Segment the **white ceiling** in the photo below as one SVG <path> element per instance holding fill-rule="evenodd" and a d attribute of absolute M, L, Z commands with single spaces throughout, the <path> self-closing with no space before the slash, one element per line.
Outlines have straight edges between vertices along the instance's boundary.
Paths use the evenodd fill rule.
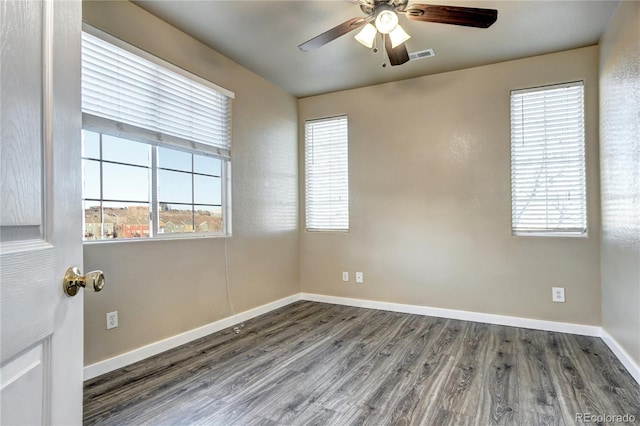
<path fill-rule="evenodd" d="M 311 38 L 353 17 L 365 16 L 358 5 L 343 0 L 323 0 L 274 1 L 264 0 L 242 1 L 137 0 L 136 4 L 294 95 L 301 97 L 460 69 L 597 44 L 617 5 L 617 0 L 518 1 L 412 0 L 408 2 L 498 9 L 498 21 L 487 29 L 482 29 L 406 20 L 402 15 L 399 22 L 412 37 L 406 44 L 409 53 L 430 48 L 435 50 L 435 57 L 412 61 L 399 66 L 382 68 L 382 64 L 387 61 L 381 51 L 374 53 L 354 40 L 356 30 L 312 52 L 301 52 L 297 46 Z"/>

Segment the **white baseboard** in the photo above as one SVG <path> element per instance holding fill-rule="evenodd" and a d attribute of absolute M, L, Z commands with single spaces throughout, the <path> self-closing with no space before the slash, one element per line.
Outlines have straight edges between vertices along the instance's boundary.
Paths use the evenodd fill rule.
<path fill-rule="evenodd" d="M 591 326 L 578 324 L 557 322 L 499 315 L 430 307 L 426 306 L 402 304 L 322 295 L 309 293 L 301 293 L 301 300 L 312 301 L 390 311 L 446 318 L 509 326 L 590 336 L 597 337 L 601 335 L 599 326 Z"/>
<path fill-rule="evenodd" d="M 481 313 L 431 307 L 331 296 L 309 293 L 299 293 L 220 320 L 125 353 L 84 367 L 84 380 L 88 380 L 134 363 L 168 350 L 272 311 L 297 301 L 303 300 L 405 313 L 517 327 L 582 335 L 596 337 L 601 337 L 638 383 L 640 383 L 640 368 L 612 336 L 599 326 L 592 326 Z"/>
<path fill-rule="evenodd" d="M 601 338 L 607 345 L 635 380 L 640 384 L 640 367 L 632 358 L 619 344 L 603 327 L 601 330 Z"/>
<path fill-rule="evenodd" d="M 200 338 L 269 312 L 292 303 L 301 299 L 298 293 L 223 319 L 142 347 L 131 351 L 84 367 L 84 380 L 88 380 L 126 366 Z"/>

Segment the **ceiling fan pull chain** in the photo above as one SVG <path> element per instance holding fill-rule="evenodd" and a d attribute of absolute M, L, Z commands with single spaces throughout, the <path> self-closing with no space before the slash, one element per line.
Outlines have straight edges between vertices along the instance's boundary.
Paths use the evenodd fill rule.
<path fill-rule="evenodd" d="M 383 62 L 382 67 L 385 68 L 387 67 L 386 60 L 383 58 L 386 58 L 386 54 L 385 49 L 386 51 L 385 44 L 385 38 L 386 34 L 381 34 L 382 40 L 382 46 Z"/>

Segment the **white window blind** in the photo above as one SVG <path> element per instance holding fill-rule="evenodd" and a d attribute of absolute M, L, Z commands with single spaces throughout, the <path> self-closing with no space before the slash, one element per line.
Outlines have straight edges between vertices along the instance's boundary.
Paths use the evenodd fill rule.
<path fill-rule="evenodd" d="M 145 141 L 185 149 L 191 152 L 203 152 L 229 159 L 231 140 L 231 100 L 233 94 L 206 81 L 188 73 L 131 46 L 126 50 L 83 31 L 82 36 L 82 107 L 84 128 Z"/>
<path fill-rule="evenodd" d="M 332 230 L 345 231 L 349 229 L 348 159 L 348 120 L 346 116 L 306 121 L 305 126 L 305 188 L 306 226 L 307 230 Z"/>
<path fill-rule="evenodd" d="M 583 82 L 564 84 L 511 92 L 511 180 L 512 202 L 512 231 L 514 235 L 585 235 L 586 229 L 585 139 L 584 134 L 584 92 Z"/>

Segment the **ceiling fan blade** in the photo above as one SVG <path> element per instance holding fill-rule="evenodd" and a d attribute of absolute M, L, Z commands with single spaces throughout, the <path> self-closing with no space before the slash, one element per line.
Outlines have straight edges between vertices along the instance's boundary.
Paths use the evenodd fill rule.
<path fill-rule="evenodd" d="M 394 66 L 403 64 L 409 61 L 409 55 L 406 48 L 405 43 L 403 43 L 393 48 L 391 42 L 390 37 L 386 36 L 384 38 L 385 46 L 389 59 L 391 65 Z"/>
<path fill-rule="evenodd" d="M 299 45 L 299 49 L 303 51 L 312 51 L 354 30 L 363 26 L 368 22 L 368 18 L 356 17 L 358 18 L 353 18 L 309 40 Z"/>
<path fill-rule="evenodd" d="M 498 10 L 492 9 L 487 9 L 449 6 L 445 6 L 422 4 L 410 4 L 406 10 L 406 17 L 411 20 L 440 23 L 482 28 L 487 28 L 493 24 L 497 19 Z"/>

